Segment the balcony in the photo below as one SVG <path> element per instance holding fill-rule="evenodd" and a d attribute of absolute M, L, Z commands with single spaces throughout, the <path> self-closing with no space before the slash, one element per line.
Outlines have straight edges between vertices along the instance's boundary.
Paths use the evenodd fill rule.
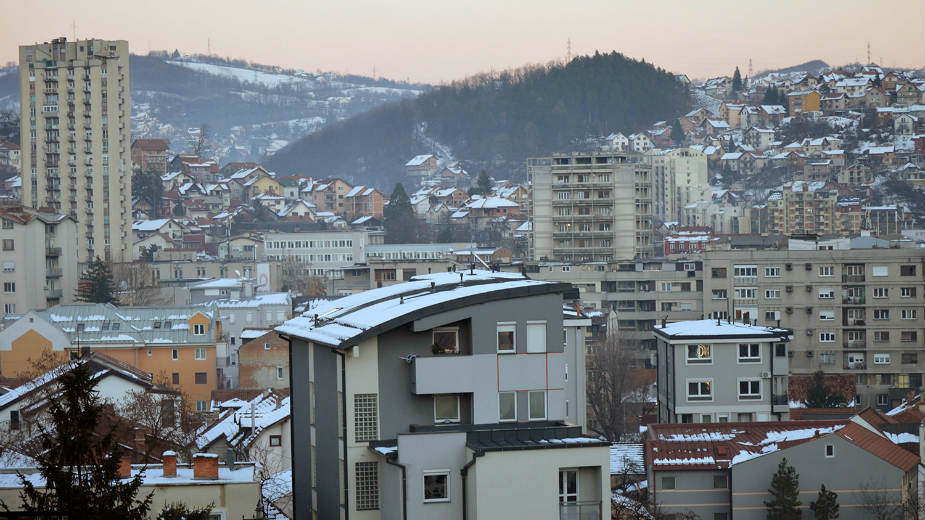
<path fill-rule="evenodd" d="M 48 246 L 50 247 L 46 247 L 46 256 L 55 257 L 60 256 L 62 251 L 63 250 L 59 247 L 54 247 Z"/>
<path fill-rule="evenodd" d="M 859 362 L 847 362 L 843 363 L 843 370 L 866 370 L 866 362 L 861 361 Z"/>
<path fill-rule="evenodd" d="M 781 395 L 772 395 L 772 405 L 774 406 L 785 405 L 789 405 L 789 397 L 785 393 Z"/>
<path fill-rule="evenodd" d="M 45 293 L 46 299 L 52 299 L 50 300 L 59 299 L 62 297 L 62 293 L 61 289 L 53 288 L 46 288 Z"/>
<path fill-rule="evenodd" d="M 856 339 L 852 340 L 846 339 L 843 342 L 843 347 L 849 349 L 862 348 L 866 348 L 866 339 Z"/>
<path fill-rule="evenodd" d="M 580 501 L 582 502 L 560 503 L 560 520 L 597 520 L 601 519 L 601 501 Z"/>
<path fill-rule="evenodd" d="M 865 274 L 854 275 L 844 274 L 842 276 L 842 282 L 846 283 L 850 283 L 865 282 Z"/>
<path fill-rule="evenodd" d="M 46 271 L 46 278 L 58 278 L 62 276 L 62 269 L 60 268 L 47 268 Z"/>
<path fill-rule="evenodd" d="M 865 296 L 845 296 L 841 299 L 843 304 L 859 305 L 865 305 Z"/>

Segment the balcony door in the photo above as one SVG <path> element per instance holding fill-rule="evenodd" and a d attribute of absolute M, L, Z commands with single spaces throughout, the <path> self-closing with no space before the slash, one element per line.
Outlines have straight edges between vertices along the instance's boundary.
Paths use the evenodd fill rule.
<path fill-rule="evenodd" d="M 578 502 L 578 478 L 576 469 L 559 470 L 559 500 L 560 504 L 570 504 Z"/>

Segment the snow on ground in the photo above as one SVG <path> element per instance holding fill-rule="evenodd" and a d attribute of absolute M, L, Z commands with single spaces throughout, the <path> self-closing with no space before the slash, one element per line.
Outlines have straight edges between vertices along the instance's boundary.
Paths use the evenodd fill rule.
<path fill-rule="evenodd" d="M 302 78 L 284 74 L 270 73 L 254 70 L 205 63 L 182 61 L 169 60 L 164 62 L 166 63 L 192 69 L 201 72 L 217 76 L 235 79 L 244 83 L 254 83 L 263 85 L 271 88 L 283 85 L 298 85 L 313 86 L 314 82 L 306 78 Z"/>
<path fill-rule="evenodd" d="M 705 108 L 710 111 L 714 115 L 718 115 L 720 106 L 722 101 L 706 94 L 703 90 L 697 89 L 691 89 L 690 91 L 691 95 L 692 109 Z"/>

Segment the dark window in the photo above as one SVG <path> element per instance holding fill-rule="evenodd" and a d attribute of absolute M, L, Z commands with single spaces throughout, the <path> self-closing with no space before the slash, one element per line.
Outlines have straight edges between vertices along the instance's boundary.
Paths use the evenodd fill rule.
<path fill-rule="evenodd" d="M 207 384 L 207 373 L 205 372 L 199 372 L 195 373 L 195 384 Z"/>
<path fill-rule="evenodd" d="M 900 265 L 900 272 L 901 276 L 915 276 L 916 272 L 916 265 Z"/>
<path fill-rule="evenodd" d="M 713 487 L 715 488 L 722 489 L 727 488 L 728 484 L 727 483 L 727 475 L 714 475 L 713 480 Z"/>
<path fill-rule="evenodd" d="M 10 410 L 10 430 L 20 430 L 20 424 L 19 411 L 17 410 Z"/>
<path fill-rule="evenodd" d="M 180 378 L 179 373 L 172 373 L 172 384 L 177 385 L 181 384 L 180 383 Z"/>
<path fill-rule="evenodd" d="M 775 345 L 775 356 L 778 357 L 782 357 L 786 356 L 786 345 L 782 343 Z"/>
<path fill-rule="evenodd" d="M 675 477 L 662 477 L 662 484 L 661 488 L 664 489 L 675 489 Z"/>
<path fill-rule="evenodd" d="M 281 436 L 279 435 L 271 435 L 269 441 L 269 445 L 272 447 L 276 447 L 281 446 Z"/>
<path fill-rule="evenodd" d="M 726 278 L 727 276 L 727 269 L 725 268 L 712 268 L 711 270 L 711 274 L 712 278 L 716 279 L 717 278 Z"/>

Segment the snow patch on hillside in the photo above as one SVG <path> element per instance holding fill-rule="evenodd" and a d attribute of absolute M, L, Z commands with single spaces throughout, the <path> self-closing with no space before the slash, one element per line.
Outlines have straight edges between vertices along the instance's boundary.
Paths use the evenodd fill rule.
<path fill-rule="evenodd" d="M 254 70 L 205 63 L 171 60 L 167 60 L 166 63 L 192 69 L 201 72 L 213 75 L 235 79 L 244 83 L 251 83 L 263 85 L 270 88 L 278 87 L 284 85 L 292 85 L 296 84 L 300 85 L 311 86 L 314 84 L 311 80 L 284 74 L 270 73 Z"/>

